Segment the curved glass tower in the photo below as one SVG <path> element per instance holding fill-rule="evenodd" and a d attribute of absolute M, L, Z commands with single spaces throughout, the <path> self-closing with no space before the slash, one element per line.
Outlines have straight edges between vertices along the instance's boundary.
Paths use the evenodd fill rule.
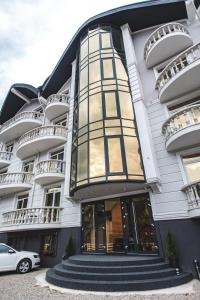
<path fill-rule="evenodd" d="M 90 184 L 106 182 L 133 181 L 144 181 L 144 174 L 138 140 L 133 108 L 129 86 L 128 77 L 125 65 L 124 58 L 123 44 L 120 30 L 109 26 L 100 26 L 88 30 L 86 34 L 81 38 L 80 45 L 80 50 L 78 56 L 76 97 L 74 111 L 73 144 L 72 155 L 71 188 L 72 192 L 77 189 Z"/>

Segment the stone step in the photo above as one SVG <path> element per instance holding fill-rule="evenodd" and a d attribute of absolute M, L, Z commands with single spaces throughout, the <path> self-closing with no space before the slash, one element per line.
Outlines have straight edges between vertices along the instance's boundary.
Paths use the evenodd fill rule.
<path fill-rule="evenodd" d="M 175 270 L 172 268 L 168 268 L 160 270 L 140 272 L 134 272 L 122 273 L 119 269 L 119 273 L 114 273 L 112 272 L 112 268 L 110 268 L 110 273 L 102 273 L 96 272 L 98 273 L 83 271 L 80 272 L 68 270 L 61 264 L 58 265 L 54 267 L 55 274 L 68 278 L 81 280 L 81 279 L 93 281 L 103 280 L 114 281 L 118 280 L 122 281 L 133 280 L 141 280 L 145 279 L 160 278 L 172 276 L 176 274 Z"/>
<path fill-rule="evenodd" d="M 150 279 L 129 280 L 125 281 L 118 280 L 114 281 L 104 280 L 98 280 L 94 281 L 82 279 L 74 279 L 58 275 L 55 273 L 55 269 L 48 269 L 46 276 L 46 280 L 50 283 L 58 286 L 64 288 L 74 289 L 78 290 L 97 291 L 136 291 L 140 291 L 158 289 L 166 288 L 175 286 L 183 284 L 191 280 L 193 275 L 186 273 L 180 274 L 179 276 L 175 275 L 162 278 Z"/>
<path fill-rule="evenodd" d="M 129 266 L 123 265 L 115 266 L 99 266 L 101 265 L 96 266 L 92 265 L 93 266 L 87 265 L 82 265 L 84 264 L 79 265 L 77 264 L 71 263 L 67 260 L 62 262 L 63 268 L 69 270 L 80 272 L 84 271 L 98 273 L 109 273 L 111 268 L 112 267 L 112 271 L 113 273 L 117 273 L 122 272 L 120 273 L 137 272 L 141 272 L 148 271 L 153 270 L 151 271 L 157 270 L 161 270 L 169 267 L 169 264 L 165 262 L 156 263 L 152 264 L 144 265 L 136 265 L 132 266 L 128 265 Z"/>
<path fill-rule="evenodd" d="M 129 256 L 121 255 L 123 256 L 99 255 L 76 255 L 69 258 L 68 261 L 73 264 L 81 265 L 98 266 L 127 266 L 144 265 L 153 264 L 163 262 L 163 259 L 158 256 L 157 257 L 147 256 L 138 256 L 140 255 L 134 256 Z"/>

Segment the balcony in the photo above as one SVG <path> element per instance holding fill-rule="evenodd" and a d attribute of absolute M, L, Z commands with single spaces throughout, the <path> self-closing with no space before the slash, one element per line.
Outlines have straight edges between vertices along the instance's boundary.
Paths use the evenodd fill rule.
<path fill-rule="evenodd" d="M 13 227 L 32 227 L 38 227 L 40 224 L 39 228 L 48 227 L 55 227 L 56 224 L 60 224 L 60 217 L 62 208 L 58 207 L 43 207 L 41 208 L 31 208 L 19 209 L 3 213 L 3 220 L 2 227 L 12 226 Z"/>
<path fill-rule="evenodd" d="M 200 90 L 200 43 L 199 43 L 189 48 L 183 52 L 179 55 L 166 66 L 157 79 L 156 84 L 156 89 L 158 89 L 160 102 L 162 103 L 166 102 L 183 97 L 188 94 L 194 93 L 194 92 L 199 94 Z"/>
<path fill-rule="evenodd" d="M 10 165 L 12 153 L 10 152 L 5 151 L 1 151 L 0 154 L 0 169 L 1 169 Z"/>
<path fill-rule="evenodd" d="M 200 144 L 200 138 L 199 140 L 200 132 L 200 104 L 196 104 L 185 108 L 179 111 L 174 114 L 163 124 L 162 128 L 162 132 L 166 139 L 166 149 L 169 151 L 175 151 L 195 146 Z"/>
<path fill-rule="evenodd" d="M 42 126 L 34 129 L 24 134 L 19 140 L 19 144 L 16 153 L 17 156 L 21 159 L 31 156 L 43 151 L 47 151 L 49 149 L 60 145 L 66 142 L 67 140 L 67 128 L 62 126 L 56 125 L 51 125 L 49 126 Z"/>
<path fill-rule="evenodd" d="M 41 185 L 44 185 L 53 183 L 64 180 L 65 176 L 65 162 L 61 160 L 45 160 L 47 161 L 42 161 L 37 164 L 36 169 L 35 178 L 35 182 Z"/>
<path fill-rule="evenodd" d="M 0 174 L 0 196 L 15 193 L 25 191 L 32 188 L 32 182 L 33 174 L 31 173 L 27 173 L 23 172 L 25 173 L 8 173 Z"/>
<path fill-rule="evenodd" d="M 145 45 L 144 52 L 144 60 L 145 58 L 147 68 L 150 68 L 164 61 L 186 49 L 193 44 L 192 40 L 186 27 L 179 23 L 169 23 L 160 27 L 153 32 L 148 39 Z"/>
<path fill-rule="evenodd" d="M 25 111 L 27 112 L 23 112 L 16 115 L 11 119 L 4 123 L 0 128 L 0 140 L 5 143 L 9 141 L 13 140 L 19 137 L 25 133 L 26 132 L 34 128 L 42 125 L 44 116 L 43 114 L 37 112 L 33 112 Z"/>
<path fill-rule="evenodd" d="M 198 181 L 184 186 L 182 190 L 186 193 L 188 198 L 189 216 L 192 218 L 200 217 L 200 182 Z"/>
<path fill-rule="evenodd" d="M 68 111 L 69 109 L 69 96 L 64 94 L 54 94 L 50 96 L 49 96 L 47 100 L 47 105 L 45 111 L 46 117 L 50 120 L 54 119 L 62 115 Z"/>

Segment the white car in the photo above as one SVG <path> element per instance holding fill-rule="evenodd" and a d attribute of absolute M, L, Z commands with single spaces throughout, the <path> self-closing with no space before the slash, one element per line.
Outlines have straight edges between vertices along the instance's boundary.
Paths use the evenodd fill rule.
<path fill-rule="evenodd" d="M 19 273 L 26 273 L 32 269 L 40 266 L 40 257 L 38 253 L 26 251 L 17 251 L 6 244 L 0 243 L 0 272 L 7 271 L 12 271 L 16 270 Z"/>

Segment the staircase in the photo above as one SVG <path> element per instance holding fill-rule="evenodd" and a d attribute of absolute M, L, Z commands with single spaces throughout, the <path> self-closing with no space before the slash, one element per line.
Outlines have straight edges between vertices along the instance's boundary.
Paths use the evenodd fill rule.
<path fill-rule="evenodd" d="M 188 273 L 181 273 L 180 275 L 176 275 L 175 269 L 170 267 L 163 259 L 157 256 L 139 255 L 124 256 L 88 255 L 75 255 L 57 265 L 53 268 L 48 270 L 46 274 L 46 278 L 47 282 L 60 287 L 79 290 L 112 292 L 117 291 L 140 291 L 166 288 L 180 285 L 186 283 L 192 279 L 192 275 Z"/>

